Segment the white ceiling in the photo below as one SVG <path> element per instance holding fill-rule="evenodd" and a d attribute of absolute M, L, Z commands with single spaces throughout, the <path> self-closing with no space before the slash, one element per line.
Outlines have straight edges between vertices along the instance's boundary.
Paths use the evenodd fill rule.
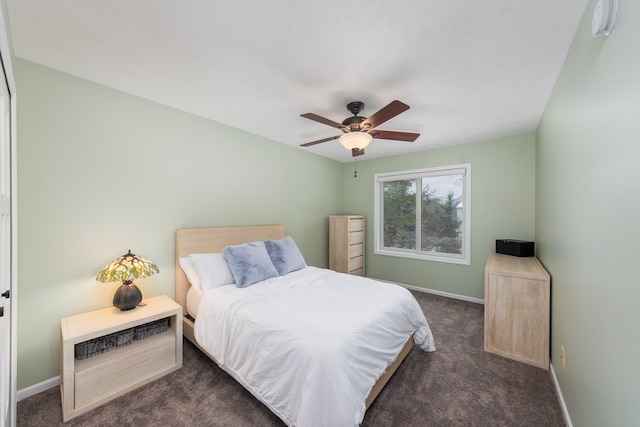
<path fill-rule="evenodd" d="M 292 1 L 236 0 L 221 1 L 191 0 L 7 0 L 14 55 L 292 146 L 341 133 L 337 129 L 300 117 L 300 113 L 316 113 L 339 123 L 350 115 L 345 104 L 358 99 L 367 105 L 361 115 L 367 117 L 397 98 L 412 108 L 377 128 L 422 134 L 414 143 L 373 140 L 362 160 L 464 143 L 481 141 L 535 131 L 589 0 L 322 0 Z M 351 162 L 351 154 L 336 140 L 302 149 L 343 162 Z"/>

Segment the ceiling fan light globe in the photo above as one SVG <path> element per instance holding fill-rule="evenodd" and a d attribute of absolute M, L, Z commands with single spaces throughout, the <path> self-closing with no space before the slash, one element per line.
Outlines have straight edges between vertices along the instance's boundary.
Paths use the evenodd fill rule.
<path fill-rule="evenodd" d="M 372 140 L 372 136 L 365 132 L 351 132 L 340 136 L 339 141 L 347 150 L 351 151 L 354 149 L 363 150 Z"/>

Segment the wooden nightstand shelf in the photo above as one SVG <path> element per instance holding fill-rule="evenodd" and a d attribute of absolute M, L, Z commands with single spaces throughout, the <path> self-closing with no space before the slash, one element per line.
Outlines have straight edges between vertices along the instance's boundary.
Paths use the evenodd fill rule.
<path fill-rule="evenodd" d="M 182 307 L 166 296 L 159 296 L 141 301 L 147 304 L 128 311 L 121 311 L 114 307 L 94 311 L 61 319 L 62 350 L 61 365 L 61 389 L 63 416 L 65 422 L 98 406 L 180 368 L 182 364 Z M 75 350 L 76 344 L 122 331 L 151 322 L 168 318 L 168 327 L 166 331 L 141 339 L 133 340 L 131 344 L 84 359 L 76 359 Z"/>

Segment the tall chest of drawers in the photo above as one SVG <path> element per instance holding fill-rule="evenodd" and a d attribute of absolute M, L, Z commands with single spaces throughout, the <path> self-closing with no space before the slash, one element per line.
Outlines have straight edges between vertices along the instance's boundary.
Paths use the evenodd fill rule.
<path fill-rule="evenodd" d="M 365 217 L 362 215 L 333 215 L 329 217 L 329 268 L 335 271 L 350 274 L 364 276 L 365 272 Z"/>

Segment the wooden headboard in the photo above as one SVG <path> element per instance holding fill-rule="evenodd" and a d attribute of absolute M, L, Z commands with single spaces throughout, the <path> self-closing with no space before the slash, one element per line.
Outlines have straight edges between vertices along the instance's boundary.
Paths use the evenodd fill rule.
<path fill-rule="evenodd" d="M 176 233 L 176 256 L 175 260 L 176 282 L 176 300 L 183 308 L 183 314 L 186 314 L 186 298 L 190 285 L 179 264 L 179 258 L 195 253 L 220 253 L 225 246 L 234 245 L 255 241 L 272 239 L 273 240 L 285 238 L 285 225 L 263 225 L 261 226 L 247 226 L 225 227 L 178 229 Z"/>

